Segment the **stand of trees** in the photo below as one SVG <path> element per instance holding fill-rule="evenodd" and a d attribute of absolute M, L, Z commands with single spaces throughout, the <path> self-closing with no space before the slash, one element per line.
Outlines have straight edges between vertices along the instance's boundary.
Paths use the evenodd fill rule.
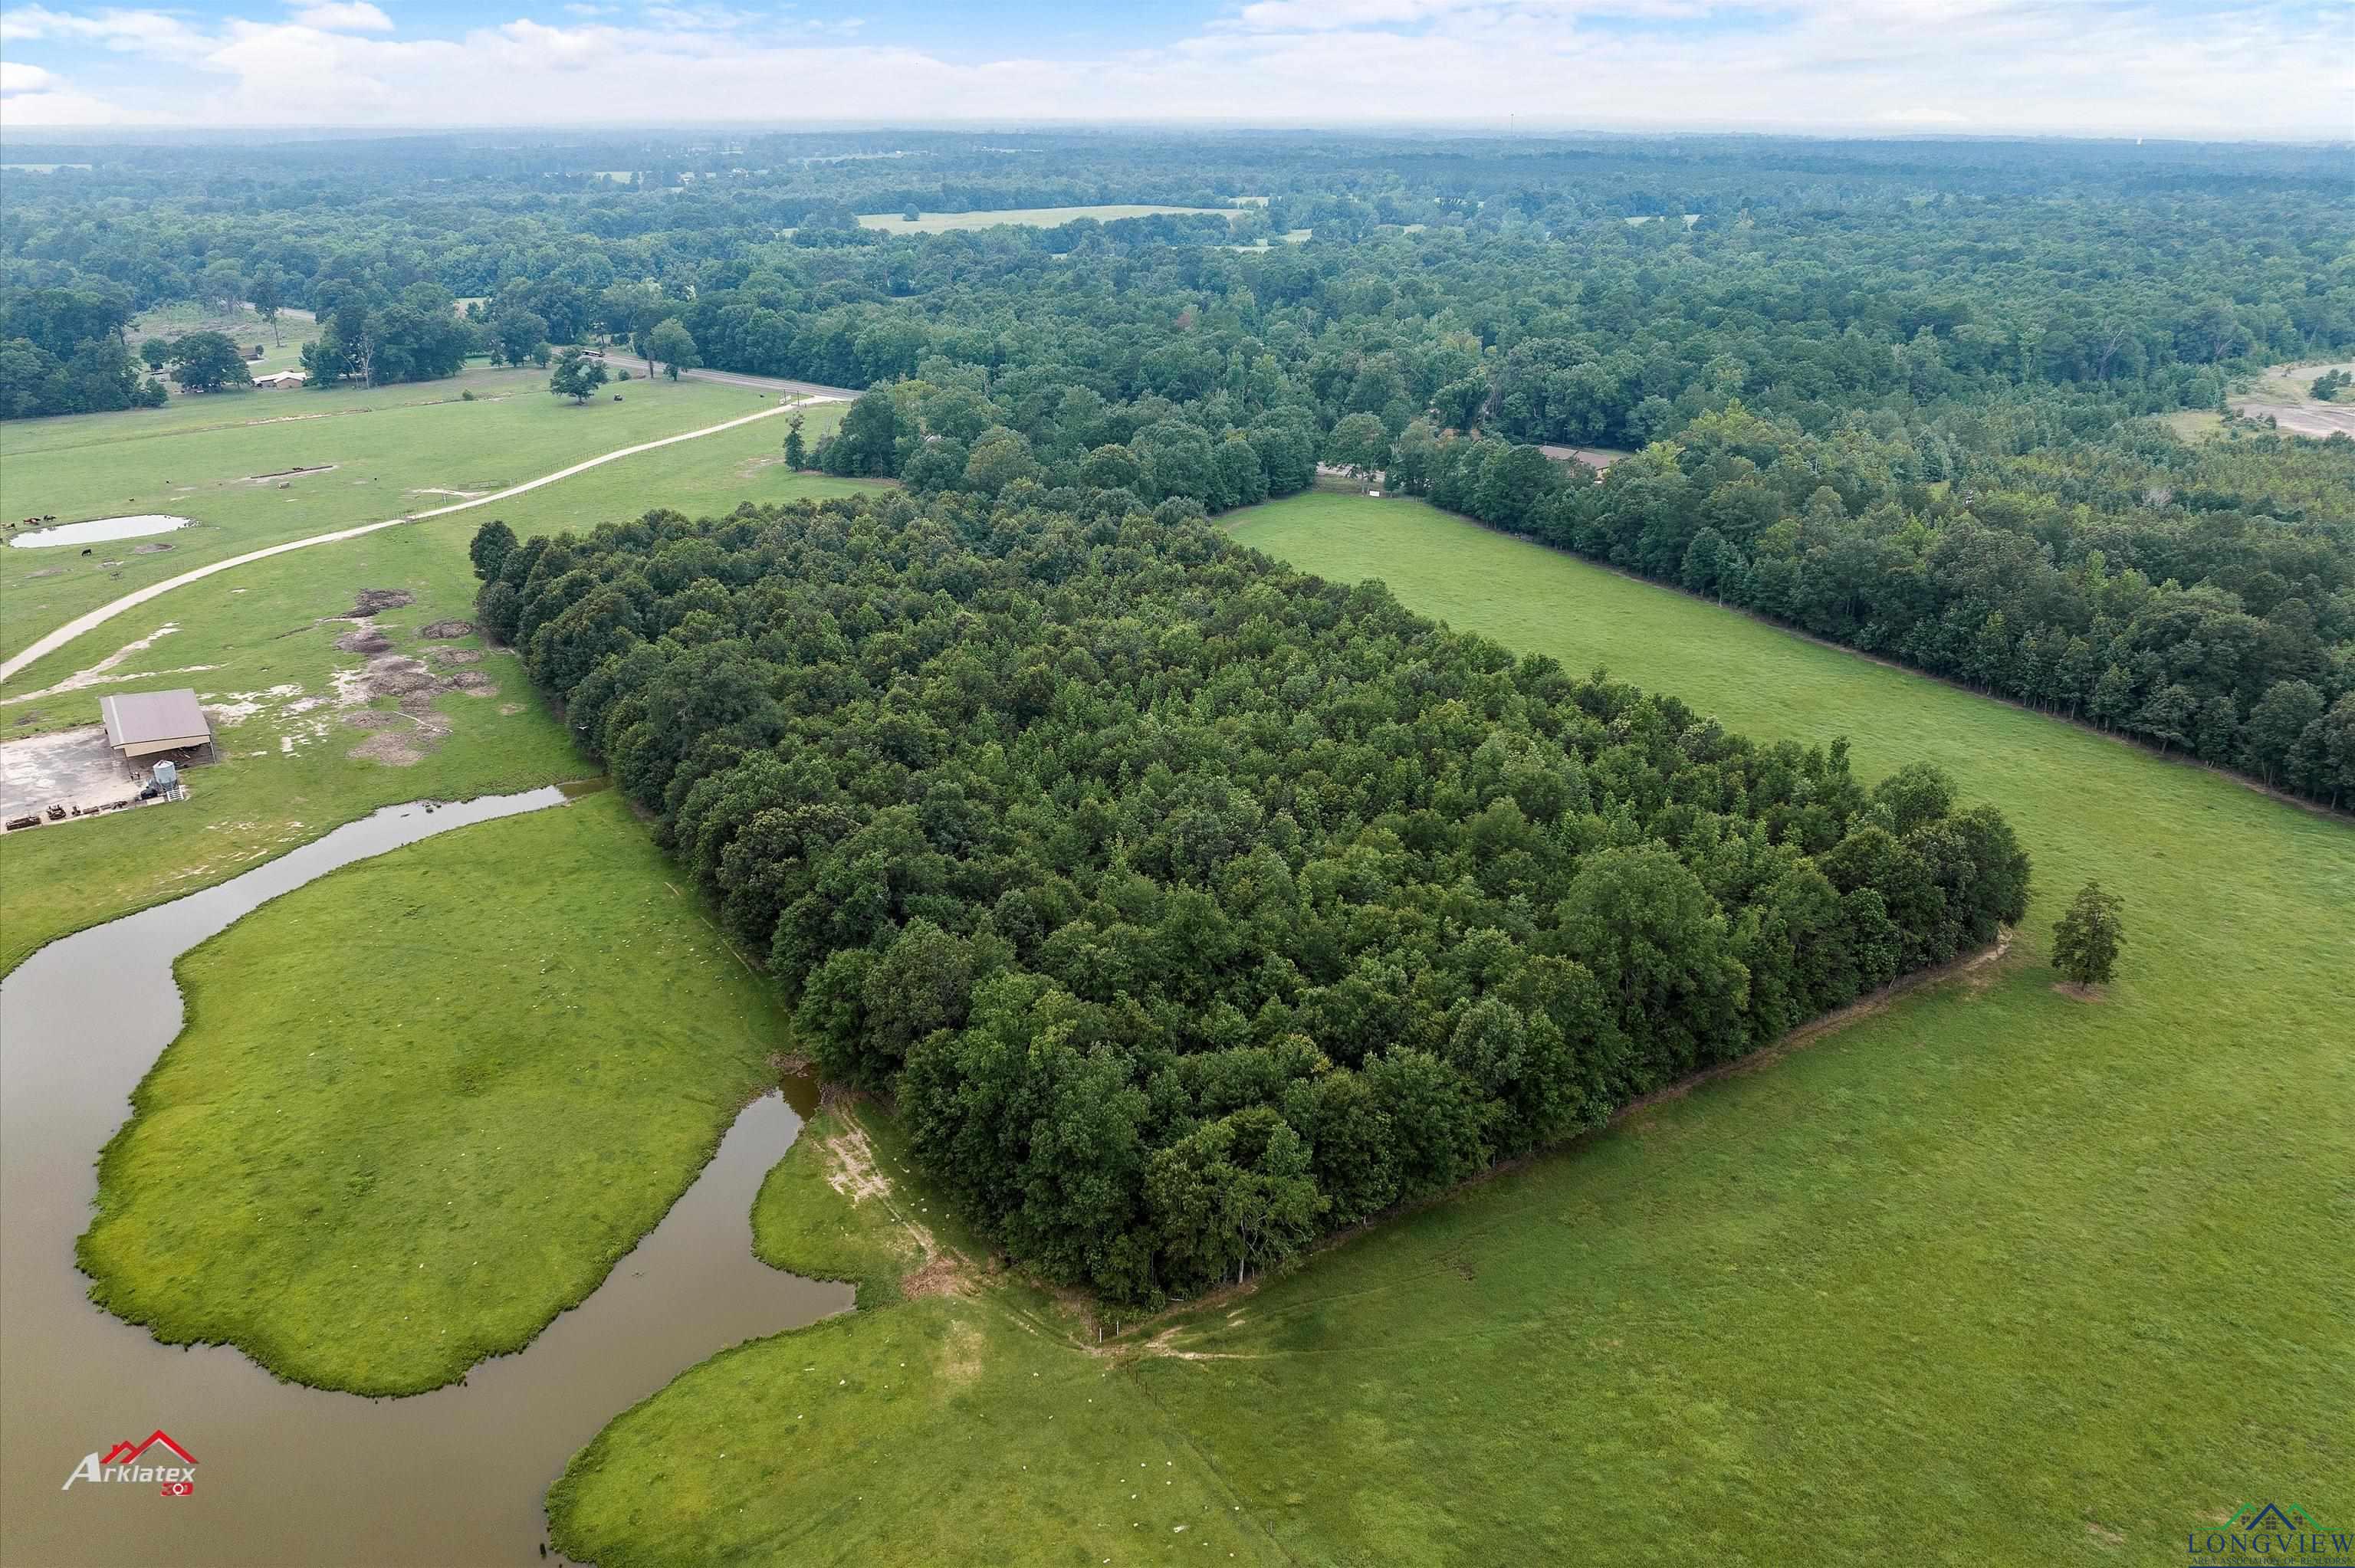
<path fill-rule="evenodd" d="M 2346 522 L 2308 519 L 2343 506 L 2355 475 L 2355 443 L 2298 441 L 2268 434 L 2190 448 L 2153 424 L 2092 429 L 2065 447 L 2066 410 L 2013 399 L 1922 420 L 1849 418 L 1821 436 L 1730 404 L 1596 476 L 1582 465 L 1553 463 L 1534 447 L 1437 437 L 1413 427 L 1391 458 L 1392 487 L 1506 528 L 2019 701 L 2183 752 L 2335 805 L 2355 803 L 2355 553 Z M 2052 446 L 2005 439 L 2005 429 L 2041 420 Z"/>
<path fill-rule="evenodd" d="M 1599 1123 L 1632 1097 L 1747 1051 L 1864 991 L 1981 945 L 2024 911 L 2030 868 L 2006 822 L 1920 767 L 1864 789 L 1845 751 L 1753 745 L 1678 703 L 1444 630 L 1403 609 L 1378 584 L 1348 588 L 1294 574 L 1232 545 L 1182 500 L 1146 514 L 1128 488 L 1047 487 L 1025 475 L 996 492 L 805 503 L 696 524 L 675 514 L 523 543 L 492 524 L 475 540 L 482 624 L 515 647 L 788 997 L 829 1078 L 896 1089 L 924 1160 L 1022 1262 L 1121 1301 L 1154 1302 L 1271 1266 L 1323 1234 Z"/>

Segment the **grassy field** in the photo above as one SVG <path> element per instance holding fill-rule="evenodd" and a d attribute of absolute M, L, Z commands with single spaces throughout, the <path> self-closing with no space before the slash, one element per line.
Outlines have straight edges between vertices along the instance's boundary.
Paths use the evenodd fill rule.
<path fill-rule="evenodd" d="M 908 222 L 903 212 L 858 215 L 860 227 L 896 233 L 930 234 L 1006 226 L 1057 227 L 1086 217 L 1103 222 L 1167 214 L 1221 212 L 1225 209 L 1160 206 L 1115 204 L 1112 205 L 949 213 L 922 212 L 915 222 Z"/>
<path fill-rule="evenodd" d="M 258 375 L 300 367 L 301 348 L 319 336 L 322 328 L 307 311 L 281 310 L 274 329 L 249 307 L 230 310 L 182 302 L 156 307 L 130 321 L 125 334 L 133 350 L 147 337 L 161 337 L 168 341 L 191 333 L 204 331 L 223 333 L 244 348 L 259 344 L 264 351 L 261 360 L 247 362 L 250 374 Z"/>
<path fill-rule="evenodd" d="M 897 1277 L 917 1251 L 885 1198 L 852 1202 L 829 1181 L 841 1171 L 833 1150 L 846 1131 L 872 1136 L 871 1161 L 895 1186 L 889 1203 L 969 1256 L 974 1248 L 911 1171 L 892 1124 L 862 1107 L 855 1122 L 838 1109 L 812 1119 L 764 1186 L 754 1213 L 756 1251 L 780 1267 L 858 1282 L 860 1312 L 740 1347 L 704 1362 L 618 1420 L 576 1457 L 549 1497 L 555 1544 L 563 1554 L 613 1568 L 740 1562 L 809 1564 L 930 1563 L 1281 1563 L 1227 1478 L 1162 1416 L 1114 1360 L 1087 1349 L 1050 1299 L 1003 1279 L 900 1301 Z"/>
<path fill-rule="evenodd" d="M 414 1393 L 452 1381 L 481 1359 L 521 1348 L 560 1310 L 584 1298 L 687 1187 L 745 1100 L 763 1086 L 783 1031 L 766 989 L 666 883 L 660 856 L 618 795 L 603 792 L 549 810 L 478 824 L 352 865 L 269 904 L 180 960 L 186 1025 L 133 1096 L 133 1115 L 102 1154 L 97 1216 L 77 1250 L 99 1303 L 170 1342 L 229 1341 L 282 1377 L 368 1393 Z"/>
<path fill-rule="evenodd" d="M 0 973 L 54 937 L 215 882 L 384 804 L 421 798 L 460 799 L 576 777 L 591 769 L 528 688 L 517 660 L 468 636 L 425 639 L 425 627 L 470 619 L 475 588 L 464 547 L 490 508 L 304 549 L 208 577 L 126 612 L 0 685 L 0 735 L 26 736 L 96 722 L 100 694 L 190 684 L 218 715 L 221 763 L 191 769 L 189 802 L 0 838 L 0 880 L 8 887 L 9 918 L 0 925 Z M 792 473 L 773 461 L 789 415 L 621 461 L 502 503 L 495 511 L 524 535 L 628 518 L 661 503 L 697 513 L 728 511 L 740 502 L 848 493 L 860 483 Z M 337 617 L 365 588 L 409 592 L 414 601 L 372 618 L 394 658 L 413 659 L 436 681 L 470 683 L 400 696 L 369 694 L 366 656 L 336 646 L 361 628 Z M 813 441 L 840 419 L 840 404 L 809 408 L 805 430 Z M 144 641 L 88 684 L 56 690 Z M 389 732 L 417 755 L 406 762 L 377 736 Z"/>
<path fill-rule="evenodd" d="M 112 545 L 83 557 L 74 546 L 0 549 L 0 651 L 14 652 L 53 626 L 133 589 L 208 562 L 269 544 L 434 507 L 538 476 L 599 453 L 754 412 L 760 393 L 716 383 L 633 380 L 619 405 L 602 397 L 581 407 L 547 394 L 545 371 L 475 368 L 448 380 L 390 387 L 250 392 L 176 398 L 165 408 L 21 421 L 0 425 L 0 467 L 6 474 L 0 517 L 53 514 L 61 523 L 155 511 L 191 517 L 201 526 Z"/>
<path fill-rule="evenodd" d="M 2289 1499 L 2327 1521 L 2355 1518 L 2355 1262 L 2345 1246 L 2354 1171 L 2355 830 L 2232 782 L 1403 503 L 1315 494 L 1238 515 L 1238 538 L 1336 579 L 1384 578 L 1413 607 L 1523 647 L 1675 694 L 1754 736 L 1851 740 L 1864 777 L 1928 759 L 2005 810 L 2036 860 L 2036 904 L 2007 957 L 1333 1249 L 1292 1274 L 1126 1337 L 1108 1358 L 1013 1289 L 983 1282 L 741 1348 L 702 1365 L 606 1428 L 552 1499 L 559 1541 L 611 1567 L 691 1561 L 1184 1562 L 1485 1564 L 1682 1555 L 1731 1563 L 2179 1563 L 2183 1533 L 2256 1498 Z M 2057 908 L 2092 875 L 2125 895 L 2131 937 L 2119 982 L 2090 1004 L 2056 993 L 2045 953 Z M 962 1385 L 937 1371 L 960 1324 L 971 1327 L 984 1379 Z M 1125 1478 L 1162 1474 L 1166 1513 Z M 711 1467 L 716 1433 L 744 1460 Z"/>

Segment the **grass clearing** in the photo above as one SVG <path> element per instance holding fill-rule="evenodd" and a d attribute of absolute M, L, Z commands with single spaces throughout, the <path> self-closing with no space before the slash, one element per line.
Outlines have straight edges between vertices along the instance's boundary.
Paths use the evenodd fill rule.
<path fill-rule="evenodd" d="M 800 1273 L 858 1280 L 860 1311 L 736 1348 L 705 1361 L 615 1421 L 574 1459 L 549 1496 L 554 1543 L 564 1555 L 617 1568 L 743 1562 L 833 1563 L 986 1562 L 1087 1564 L 1156 1561 L 1272 1563 L 1283 1562 L 1220 1470 L 1167 1423 L 1114 1359 L 1084 1349 L 1050 1299 L 1007 1281 L 899 1301 L 895 1273 L 920 1252 L 886 1202 L 960 1248 L 970 1246 L 909 1166 L 898 1128 L 868 1106 L 833 1108 L 812 1119 L 764 1185 L 754 1213 L 756 1249 L 765 1260 Z M 828 1147 L 846 1134 L 864 1134 L 893 1192 L 855 1202 L 828 1180 L 840 1171 Z"/>
<path fill-rule="evenodd" d="M 2036 901 L 2006 960 L 1897 1000 L 1767 1065 L 1653 1104 L 1605 1131 L 1323 1253 L 1293 1273 L 1131 1334 L 1106 1368 L 1010 1287 L 883 1308 L 715 1357 L 615 1422 L 577 1460 L 552 1500 L 562 1543 L 611 1567 L 691 1561 L 1224 1561 L 1462 1565 L 1558 1560 L 1584 1544 L 1666 1540 L 1713 1562 L 1805 1565 L 1890 1561 L 2107 1565 L 2179 1561 L 2182 1533 L 2254 1497 L 2293 1497 L 2319 1519 L 2355 1515 L 2355 1265 L 2342 1245 L 2354 1160 L 2355 831 L 2206 772 L 1828 647 L 1409 503 L 1310 493 L 1236 516 L 1239 539 L 1337 579 L 1384 578 L 1414 608 L 1586 670 L 1598 663 L 1762 738 L 1852 739 L 1861 778 L 1924 758 L 2004 810 L 2036 859 Z M 2126 896 L 2129 939 L 2120 980 L 2093 1004 L 2058 994 L 2046 955 L 2056 910 L 2093 874 Z M 1028 1376 L 978 1402 L 935 1378 L 881 1395 L 876 1374 L 964 1321 Z M 1204 1552 L 1166 1520 L 1122 1520 L 1119 1479 L 1139 1461 L 1235 1525 Z M 746 1468 L 709 1468 L 718 1434 Z"/>
<path fill-rule="evenodd" d="M 263 350 L 261 359 L 247 362 L 250 374 L 260 375 L 301 367 L 301 349 L 319 336 L 324 329 L 309 311 L 281 309 L 274 328 L 249 305 L 228 308 L 186 302 L 155 307 L 132 319 L 124 333 L 133 350 L 147 337 L 160 337 L 167 341 L 196 332 L 217 332 L 228 336 L 243 350 L 258 344 Z"/>
<path fill-rule="evenodd" d="M 548 810 L 477 824 L 357 863 L 273 901 L 181 959 L 187 1022 L 133 1097 L 133 1116 L 102 1154 L 97 1216 L 77 1250 L 99 1303 L 170 1342 L 231 1342 L 280 1376 L 369 1394 L 415 1393 L 452 1381 L 482 1358 L 520 1349 L 562 1308 L 583 1299 L 687 1186 L 744 1101 L 773 1081 L 764 1065 L 783 1033 L 767 991 L 681 897 L 666 890 L 661 857 L 618 796 L 604 792 Z"/>
<path fill-rule="evenodd" d="M 863 228 L 895 233 L 928 234 L 1008 226 L 1054 228 L 1087 217 L 1104 222 L 1155 216 L 1212 213 L 1232 217 L 1226 209 L 1132 204 L 1107 205 L 956 213 L 923 212 L 912 223 L 900 212 L 858 215 L 858 224 Z"/>
<path fill-rule="evenodd" d="M 472 619 L 475 587 L 464 549 L 475 528 L 496 512 L 523 535 L 630 518 L 658 503 L 723 513 L 740 502 L 848 493 L 860 483 L 792 473 L 774 462 L 789 414 L 614 462 L 489 508 L 301 550 L 207 577 L 115 618 L 0 684 L 0 737 L 34 735 L 95 722 L 100 694 L 190 685 L 215 714 L 221 762 L 189 770 L 190 801 L 6 835 L 0 842 L 0 878 L 9 889 L 9 918 L 0 925 L 0 973 L 55 937 L 218 882 L 380 806 L 420 798 L 460 799 L 578 777 L 592 769 L 528 685 L 517 658 L 470 635 L 425 637 L 425 629 Z M 368 694 L 371 657 L 411 660 L 436 682 L 467 682 L 399 696 Z M 335 620 L 367 588 L 409 593 L 412 601 L 361 622 Z M 372 629 L 392 643 L 384 656 L 347 652 L 337 641 Z M 810 407 L 804 431 L 812 441 L 840 420 L 842 405 Z M 409 684 L 407 665 L 393 665 L 391 684 Z M 102 677 L 64 692 L 53 689 L 93 673 Z M 110 670 L 103 662 L 144 641 Z"/>
<path fill-rule="evenodd" d="M 53 514 L 62 523 L 154 511 L 190 517 L 200 525 L 109 546 L 85 557 L 73 546 L 0 549 L 0 644 L 12 652 L 50 628 L 135 588 L 251 548 L 440 506 L 538 476 L 604 451 L 696 429 L 756 410 L 761 393 L 711 382 L 633 379 L 619 405 L 602 397 L 581 407 L 548 394 L 546 371 L 472 368 L 456 378 L 400 387 L 228 393 L 175 399 L 166 408 L 7 422 L 0 428 L 0 467 L 7 475 L 0 515 Z"/>

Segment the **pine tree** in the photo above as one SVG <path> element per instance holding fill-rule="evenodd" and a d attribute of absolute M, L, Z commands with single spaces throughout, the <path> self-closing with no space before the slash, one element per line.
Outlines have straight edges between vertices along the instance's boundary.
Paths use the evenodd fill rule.
<path fill-rule="evenodd" d="M 2100 985 L 2111 980 L 2125 938 L 2121 899 L 2102 890 L 2097 881 L 2089 881 L 2054 926 L 2053 964 L 2066 980 L 2080 986 Z"/>

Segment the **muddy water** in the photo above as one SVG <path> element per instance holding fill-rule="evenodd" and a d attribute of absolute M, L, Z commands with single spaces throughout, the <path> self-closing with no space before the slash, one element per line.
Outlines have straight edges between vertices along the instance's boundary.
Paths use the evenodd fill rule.
<path fill-rule="evenodd" d="M 9 546 L 32 548 L 84 545 L 172 531 L 193 524 L 189 518 L 165 514 L 138 514 L 38 528 L 9 537 Z"/>
<path fill-rule="evenodd" d="M 464 1383 L 410 1399 L 377 1401 L 281 1383 L 229 1347 L 172 1348 L 91 1307 L 71 1253 L 95 1192 L 94 1156 L 127 1114 L 127 1096 L 181 1024 L 172 959 L 261 904 L 335 867 L 457 826 L 560 803 L 554 789 L 452 806 L 390 808 L 221 885 L 51 944 L 0 983 L 0 1563 L 61 1568 L 139 1564 L 538 1564 L 543 1494 L 571 1454 L 613 1416 L 719 1349 L 848 1308 L 850 1288 L 772 1271 L 751 1256 L 748 1215 L 759 1181 L 799 1130 L 805 1085 L 744 1109 L 695 1185 L 584 1305 L 561 1316 L 527 1351 L 478 1366 Z M 197 1460 L 193 1495 L 167 1499 L 156 1485 L 64 1483 L 83 1456 L 162 1429 Z"/>

